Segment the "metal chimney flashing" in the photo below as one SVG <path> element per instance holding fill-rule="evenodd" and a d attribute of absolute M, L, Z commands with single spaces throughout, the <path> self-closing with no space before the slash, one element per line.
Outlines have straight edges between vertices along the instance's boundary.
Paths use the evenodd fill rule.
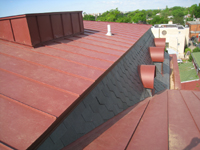
<path fill-rule="evenodd" d="M 164 47 L 149 47 L 149 50 L 150 56 L 153 62 L 164 62 Z"/>
<path fill-rule="evenodd" d="M 156 47 L 165 47 L 166 38 L 154 38 L 154 42 Z"/>
<path fill-rule="evenodd" d="M 138 72 L 141 80 L 144 87 L 145 88 L 150 89 L 154 89 L 154 79 L 156 75 L 156 66 L 154 65 L 139 65 L 138 68 Z"/>
<path fill-rule="evenodd" d="M 59 38 L 67 36 L 71 36 L 77 34 L 83 33 L 84 31 L 83 20 L 82 15 L 82 11 L 75 11 L 73 12 L 59 12 L 45 13 L 29 14 L 13 16 L 8 17 L 0 18 L 0 39 L 1 39 L 26 45 L 34 47 L 48 41 Z"/>

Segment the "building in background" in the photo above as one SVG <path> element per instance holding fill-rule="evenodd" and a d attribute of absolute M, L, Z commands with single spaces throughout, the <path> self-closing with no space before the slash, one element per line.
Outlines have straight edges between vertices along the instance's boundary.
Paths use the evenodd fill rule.
<path fill-rule="evenodd" d="M 185 45 L 188 45 L 189 41 L 189 28 L 185 27 L 181 25 L 171 24 L 157 24 L 159 25 L 155 25 L 151 28 L 153 35 L 154 33 L 155 38 L 166 38 L 166 48 L 171 49 L 177 52 L 178 53 L 177 57 L 180 58 L 184 58 L 184 53 Z"/>
<path fill-rule="evenodd" d="M 194 36 L 198 38 L 198 37 L 200 33 L 200 21 L 189 21 L 186 23 L 189 27 L 189 36 L 190 38 Z"/>
<path fill-rule="evenodd" d="M 83 21 L 81 10 L 73 12 L 65 12 L 30 14 L 0 18 L 0 116 L 0 150 L 16 149 L 39 150 L 73 150 L 82 149 L 87 150 L 120 149 L 147 149 L 151 150 L 158 149 L 166 150 L 171 149 L 189 149 L 200 139 L 200 115 L 199 111 L 200 105 L 200 92 L 194 91 L 182 91 L 176 55 L 170 55 L 161 50 L 157 51 L 155 39 L 151 29 L 151 25 L 109 22 L 112 32 L 111 36 L 106 35 L 107 22 Z M 200 150 L 200 143 L 194 147 Z M 165 46 L 164 41 L 161 47 Z"/>

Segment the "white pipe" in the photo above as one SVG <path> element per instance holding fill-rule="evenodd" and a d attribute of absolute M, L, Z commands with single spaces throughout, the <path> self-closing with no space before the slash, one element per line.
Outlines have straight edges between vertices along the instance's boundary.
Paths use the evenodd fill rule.
<path fill-rule="evenodd" d="M 108 31 L 106 35 L 108 36 L 112 36 L 111 29 L 111 27 L 109 23 L 107 26 L 107 31 Z"/>

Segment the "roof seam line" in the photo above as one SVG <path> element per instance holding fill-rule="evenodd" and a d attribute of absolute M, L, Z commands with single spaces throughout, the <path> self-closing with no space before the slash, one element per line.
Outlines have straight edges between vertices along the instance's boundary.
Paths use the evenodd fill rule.
<path fill-rule="evenodd" d="M 131 42 L 134 42 L 130 40 L 129 41 L 130 37 L 132 40 L 136 40 L 136 38 L 132 38 L 130 36 L 128 37 L 129 36 L 125 36 L 121 34 L 120 33 L 121 38 L 118 39 L 123 39 Z M 107 31 L 106 30 L 102 31 L 106 33 Z M 141 35 L 138 35 L 139 38 Z M 124 33 L 123 32 L 123 34 L 124 34 Z M 103 35 L 103 34 L 102 33 L 102 35 Z M 136 34 L 135 33 L 135 35 L 136 35 Z M 122 37 L 123 37 L 124 38 L 122 38 Z"/>
<path fill-rule="evenodd" d="M 102 34 L 102 36 L 99 34 L 98 33 L 99 36 L 93 34 L 89 34 L 89 35 L 86 33 L 83 34 L 83 35 L 91 37 L 94 37 L 100 39 L 106 39 L 102 37 L 104 36 Z M 107 39 L 107 40 L 115 42 L 120 42 L 118 41 L 113 39 Z M 133 44 L 131 42 L 129 43 L 119 41 L 122 42 L 120 43 L 129 44 Z M 88 32 L 87 30 L 86 32 Z"/>
<path fill-rule="evenodd" d="M 64 71 L 57 69 L 44 65 L 30 61 L 20 58 L 6 54 L 0 52 L 0 54 L 5 55 L 5 56 L 14 58 L 20 60 L 27 62 L 31 64 L 32 64 L 46 68 L 59 72 L 72 76 L 87 80 L 91 81 L 95 81 L 95 80 L 85 77 L 84 77 L 74 74 Z"/>
<path fill-rule="evenodd" d="M 15 148 L 7 144 L 1 140 L 0 139 L 0 143 L 1 143 L 10 148 L 14 150 L 15 150 Z"/>
<path fill-rule="evenodd" d="M 199 129 L 197 124 L 188 106 L 181 92 L 182 91 L 179 91 L 182 98 L 191 116 L 193 121 L 194 121 L 194 123 L 200 134 L 200 129 Z"/>
<path fill-rule="evenodd" d="M 150 102 L 151 98 L 149 98 L 148 102 L 139 120 L 130 138 L 125 148 L 125 150 L 127 149 L 129 144 L 135 133 L 144 115 Z"/>
<path fill-rule="evenodd" d="M 107 42 L 95 40 L 94 39 L 90 39 L 89 40 L 99 42 L 103 43 L 117 46 L 126 48 L 130 48 L 128 46 L 124 46 L 115 44 L 111 43 L 113 44 Z M 80 42 L 88 44 L 90 44 L 90 43 L 79 41 Z M 77 35 L 73 37 L 82 38 Z M 89 39 L 85 39 L 86 40 L 87 40 Z M 91 43 L 91 45 L 92 45 L 92 44 Z"/>
<path fill-rule="evenodd" d="M 114 33 L 117 29 L 120 34 L 120 37 L 121 36 L 126 37 L 130 35 L 125 32 L 127 31 L 123 32 L 120 31 L 123 31 L 118 29 L 118 28 L 112 28 L 112 29 Z M 107 33 L 106 32 L 108 31 L 104 29 L 100 31 Z M 140 36 L 139 32 L 138 34 L 136 33 L 134 34 Z M 98 29 L 96 28 L 92 27 L 94 28 L 92 29 Z M 88 30 L 87 28 L 86 30 Z M 91 32 L 93 32 L 92 30 Z M 130 28 L 130 30 L 131 30 L 131 29 Z M 122 33 L 120 33 L 120 32 L 121 32 Z M 133 39 L 133 38 L 132 37 L 132 39 Z"/>
<path fill-rule="evenodd" d="M 0 70 L 6 72 L 17 76 L 30 81 L 33 82 L 43 85 L 47 87 L 49 87 L 53 89 L 55 89 L 59 91 L 67 93 L 78 97 L 81 96 L 79 94 L 75 93 L 62 89 L 59 88 L 45 83 L 43 82 L 38 81 L 27 77 L 13 72 L 0 68 Z"/>
<path fill-rule="evenodd" d="M 46 47 L 58 50 L 62 51 L 67 52 L 78 55 L 91 58 L 94 59 L 96 59 L 102 61 L 113 63 L 113 61 L 111 61 L 103 59 L 97 58 L 90 56 L 85 55 L 72 52 L 65 50 L 61 50 L 63 49 L 56 48 L 46 45 L 44 46 Z"/>
<path fill-rule="evenodd" d="M 39 112 L 49 116 L 52 117 L 54 117 L 54 119 L 58 118 L 54 115 L 43 111 L 32 106 L 26 104 L 20 101 L 10 97 L 1 93 L 0 92 L 0 97 L 2 97 L 9 100 L 19 104 L 19 105 L 23 105 L 25 107 L 31 107 L 28 109 L 31 109 L 35 111 L 39 111 Z"/>
<path fill-rule="evenodd" d="M 113 56 L 120 57 L 120 55 L 116 55 L 112 54 L 99 51 L 93 50 L 86 48 L 81 47 L 72 45 L 71 44 L 61 43 L 60 41 L 61 44 L 66 45 L 73 47 L 79 48 L 91 51 L 105 54 Z"/>
<path fill-rule="evenodd" d="M 198 98 L 197 96 L 194 92 L 193 90 L 192 92 L 197 98 L 198 99 L 200 100 L 199 96 Z"/>
<path fill-rule="evenodd" d="M 93 36 L 100 39 L 104 39 L 105 38 L 95 35 L 90 35 L 91 36 Z M 112 39 L 108 39 L 108 40 L 116 42 L 120 42 L 119 41 Z M 126 44 L 130 44 L 132 43 L 128 43 L 120 41 L 122 43 Z M 87 36 L 90 36 L 88 35 L 87 34 L 87 33 L 85 33 L 83 34 Z M 86 32 L 88 32 L 87 30 Z"/>
<path fill-rule="evenodd" d="M 25 51 L 30 51 L 34 53 L 39 53 L 37 54 L 45 55 L 51 57 L 52 57 L 66 61 L 70 62 L 84 66 L 99 70 L 104 71 L 106 70 L 102 68 L 95 67 L 88 65 L 77 62 L 67 59 L 55 56 L 43 53 L 31 50 L 25 48 L 21 48 L 17 46 L 10 45 L 5 43 L 2 44 L 8 45 L 14 47 L 18 47 L 16 48 L 27 50 Z"/>
<path fill-rule="evenodd" d="M 102 48 L 106 48 L 114 51 L 119 51 L 119 52 L 126 52 L 122 50 L 118 50 L 113 48 L 110 48 L 110 47 L 105 47 L 105 46 L 95 45 L 95 44 L 92 44 L 90 43 L 90 44 L 85 42 L 81 42 L 79 41 L 80 43 L 88 44 L 93 46 L 97 46 Z M 67 43 L 66 45 L 71 45 L 70 43 Z M 68 38 L 65 38 L 65 39 L 70 40 Z M 78 45 L 77 47 L 79 47 Z M 75 47 L 74 45 L 73 45 Z M 65 44 L 65 43 L 64 44 Z"/>

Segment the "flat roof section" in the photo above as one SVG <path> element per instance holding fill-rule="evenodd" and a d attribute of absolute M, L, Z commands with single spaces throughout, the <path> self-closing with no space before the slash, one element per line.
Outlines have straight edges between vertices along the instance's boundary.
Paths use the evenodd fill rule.
<path fill-rule="evenodd" d="M 71 37 L 65 37 L 47 42 L 42 47 L 34 48 L 6 41 L 0 40 L 0 79 L 1 107 L 0 120 L 3 120 L 0 124 L 1 141 L 12 148 L 21 149 L 27 149 L 36 141 L 43 139 L 47 133 L 51 132 L 60 120 L 72 110 L 90 90 L 94 88 L 99 81 L 119 60 L 150 28 L 150 25 L 141 25 L 133 24 L 84 21 L 85 33 Z M 107 32 L 107 24 L 111 24 L 111 29 L 113 36 L 109 37 L 105 35 Z"/>

